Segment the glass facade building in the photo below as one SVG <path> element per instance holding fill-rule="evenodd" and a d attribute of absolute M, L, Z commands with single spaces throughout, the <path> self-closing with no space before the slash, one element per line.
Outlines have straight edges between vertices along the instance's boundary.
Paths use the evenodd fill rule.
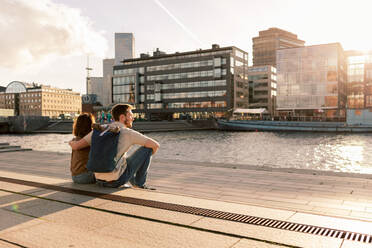
<path fill-rule="evenodd" d="M 347 89 L 347 107 L 351 109 L 355 109 L 372 108 L 372 53 L 366 53 L 358 51 L 346 51 L 348 72 Z"/>
<path fill-rule="evenodd" d="M 277 81 L 276 68 L 272 66 L 266 65 L 268 66 L 253 66 L 248 68 L 249 90 L 249 109 L 261 108 L 265 108 L 272 117 L 276 115 L 275 111 L 276 105 L 277 85 Z"/>
<path fill-rule="evenodd" d="M 344 51 L 339 43 L 333 43 L 329 44 L 319 45 L 287 49 L 281 49 L 277 51 L 277 109 L 281 114 L 296 116 L 316 116 L 333 118 L 336 117 L 345 117 L 346 97 L 346 67 Z"/>
<path fill-rule="evenodd" d="M 276 51 L 279 49 L 286 48 L 301 47 L 305 45 L 305 41 L 298 39 L 296 34 L 291 33 L 287 31 L 276 28 L 269 28 L 268 30 L 264 30 L 259 32 L 259 36 L 252 38 L 253 48 L 253 66 L 271 65 L 275 67 L 277 63 L 276 58 Z"/>
<path fill-rule="evenodd" d="M 235 47 L 227 47 L 221 48 L 217 45 L 213 45 L 211 49 L 180 53 L 166 54 L 158 50 L 151 56 L 143 53 L 140 58 L 124 60 L 122 65 L 116 65 L 113 70 L 112 95 L 113 103 L 127 103 L 135 105 L 135 112 L 139 117 L 149 119 L 165 119 L 182 118 L 182 116 L 188 116 L 195 118 L 222 117 L 230 110 L 236 108 L 248 108 L 248 54 Z"/>

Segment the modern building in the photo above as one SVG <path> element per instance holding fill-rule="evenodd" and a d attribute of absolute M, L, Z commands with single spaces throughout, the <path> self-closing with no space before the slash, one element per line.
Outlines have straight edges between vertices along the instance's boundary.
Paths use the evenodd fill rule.
<path fill-rule="evenodd" d="M 12 81 L 6 88 L 4 92 L 0 92 L 0 109 L 14 109 L 15 115 L 30 116 L 42 116 L 57 117 L 61 114 L 77 115 L 77 114 L 81 113 L 81 97 L 79 93 L 74 92 L 70 89 L 61 89 L 52 87 L 47 85 L 29 84 L 17 81 Z"/>
<path fill-rule="evenodd" d="M 286 48 L 301 47 L 305 45 L 305 41 L 298 39 L 296 34 L 291 33 L 287 31 L 277 28 L 270 28 L 267 30 L 259 31 L 259 36 L 252 38 L 253 48 L 253 66 L 271 65 L 275 67 L 277 66 L 276 55 L 276 51 L 279 49 Z"/>
<path fill-rule="evenodd" d="M 109 106 L 113 102 L 112 97 L 112 87 L 113 65 L 120 65 L 124 59 L 130 59 L 134 58 L 135 54 L 135 41 L 133 33 L 115 33 L 115 58 L 105 59 L 103 61 L 103 77 L 92 77 L 87 79 L 87 95 L 92 95 L 92 94 L 97 96 L 97 101 L 104 106 Z"/>
<path fill-rule="evenodd" d="M 102 101 L 103 102 L 101 102 L 103 106 L 106 106 L 112 103 L 112 84 L 113 68 L 115 61 L 115 59 L 104 59 L 103 62 L 103 93 L 101 97 Z"/>
<path fill-rule="evenodd" d="M 156 50 L 152 56 L 141 54 L 140 58 L 124 60 L 122 65 L 115 65 L 113 80 L 113 102 L 135 104 L 135 111 L 139 117 L 150 119 L 167 119 L 188 117 L 195 118 L 221 117 L 232 112 L 234 108 L 248 108 L 248 54 L 242 50 L 233 46 L 221 48 L 217 45 L 213 45 L 211 49 L 169 54 Z"/>
<path fill-rule="evenodd" d="M 352 51 L 347 51 L 345 52 L 347 59 L 347 73 L 348 77 L 347 84 L 347 107 L 350 109 L 357 109 L 372 108 L 372 52 Z"/>
<path fill-rule="evenodd" d="M 275 110 L 276 106 L 277 84 L 276 68 L 272 66 L 269 65 L 265 66 L 253 66 L 248 68 L 249 92 L 249 109 L 266 109 L 269 115 L 274 116 L 276 115 Z"/>
<path fill-rule="evenodd" d="M 104 78 L 102 77 L 89 77 L 87 81 L 87 95 L 96 95 L 96 101 L 101 103 L 101 104 L 103 103 L 104 89 L 104 81 L 103 83 Z"/>
<path fill-rule="evenodd" d="M 115 33 L 115 65 L 119 65 L 124 59 L 131 59 L 135 57 L 135 39 L 133 33 Z"/>
<path fill-rule="evenodd" d="M 287 116 L 317 116 L 333 118 L 345 117 L 346 97 L 346 83 L 347 79 L 346 72 L 346 62 L 342 46 L 338 43 L 329 43 L 331 44 L 318 45 L 285 49 L 279 49 L 277 52 L 277 110 L 281 113 Z"/>

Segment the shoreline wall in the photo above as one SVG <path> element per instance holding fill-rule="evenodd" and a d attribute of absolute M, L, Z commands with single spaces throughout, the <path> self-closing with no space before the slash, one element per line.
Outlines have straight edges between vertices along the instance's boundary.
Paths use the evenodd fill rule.
<path fill-rule="evenodd" d="M 49 122 L 49 117 L 37 116 L 11 116 L 13 117 L 8 117 L 8 126 L 9 124 L 8 131 L 10 133 L 30 133 L 34 131 L 43 127 L 47 126 Z"/>

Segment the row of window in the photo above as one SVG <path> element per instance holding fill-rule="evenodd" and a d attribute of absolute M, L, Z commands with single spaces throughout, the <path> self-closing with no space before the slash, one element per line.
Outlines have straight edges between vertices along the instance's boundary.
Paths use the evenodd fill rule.
<path fill-rule="evenodd" d="M 138 64 L 147 63 L 155 61 L 162 61 L 169 60 L 173 59 L 176 60 L 184 58 L 188 58 L 201 57 L 214 55 L 225 54 L 230 54 L 231 52 L 231 50 L 223 50 L 221 51 L 215 51 L 211 52 L 197 53 L 184 55 L 180 55 L 171 57 L 159 58 L 150 59 L 133 61 L 125 61 L 124 64 L 127 65 L 134 64 Z"/>
<path fill-rule="evenodd" d="M 60 107 L 61 106 L 51 105 L 22 105 L 21 104 L 20 109 L 39 109 L 43 108 L 44 109 L 48 108 L 61 109 Z M 76 107 L 66 106 L 65 107 L 61 108 L 65 110 L 69 109 L 67 110 L 79 109 L 79 107 Z"/>
<path fill-rule="evenodd" d="M 214 102 L 210 101 L 207 101 L 203 102 L 187 102 L 173 103 L 169 103 L 164 106 L 164 108 L 170 108 L 168 109 L 177 108 L 219 108 L 226 107 L 227 105 L 225 101 L 218 101 Z M 147 108 L 150 109 L 161 109 L 163 108 L 163 104 L 159 103 L 150 103 L 152 104 L 147 104 Z"/>
<path fill-rule="evenodd" d="M 41 105 L 24 105 L 20 106 L 20 109 L 25 109 L 23 110 L 32 109 L 41 109 Z"/>
<path fill-rule="evenodd" d="M 267 82 L 263 82 L 261 83 L 254 83 L 251 85 L 250 83 L 251 88 L 253 89 L 261 87 L 268 87 L 268 85 L 268 83 Z M 270 83 L 269 85 L 271 85 L 271 89 L 272 88 L 275 89 L 277 88 L 277 84 L 275 82 L 271 82 L 271 84 Z"/>
<path fill-rule="evenodd" d="M 178 89 L 190 88 L 207 87 L 211 87 L 226 86 L 226 80 L 211 80 L 209 81 L 200 81 L 184 83 L 183 83 L 161 84 L 159 89 L 156 90 Z M 117 85 L 113 87 L 113 94 L 135 93 L 135 86 L 134 84 L 130 84 L 128 85 Z M 154 91 L 155 89 L 155 85 L 148 85 L 146 86 L 148 91 Z M 142 84 L 140 87 L 140 93 L 144 93 L 144 87 Z"/>
<path fill-rule="evenodd" d="M 41 99 L 21 99 L 20 102 L 23 103 L 30 103 L 37 102 L 41 102 Z"/>
<path fill-rule="evenodd" d="M 242 52 L 238 50 L 235 50 L 235 54 L 238 58 L 239 57 L 244 60 L 248 60 L 248 54 Z"/>
<path fill-rule="evenodd" d="M 113 80 L 113 85 L 130 84 L 130 83 L 134 84 L 135 80 L 135 76 L 124 76 L 122 77 L 114 77 Z"/>
<path fill-rule="evenodd" d="M 268 74 L 261 74 L 257 75 L 252 75 L 248 76 L 248 79 L 253 81 L 258 80 L 268 79 Z"/>
<path fill-rule="evenodd" d="M 169 93 L 161 94 L 162 99 L 169 99 L 188 98 L 192 98 L 209 97 L 213 97 L 226 96 L 226 90 L 221 90 L 223 91 L 213 91 L 193 92 L 189 92 L 173 93 Z M 146 97 L 147 100 L 154 100 L 155 98 L 154 94 L 148 94 Z"/>
<path fill-rule="evenodd" d="M 117 94 L 130 93 L 134 93 L 135 91 L 135 86 L 133 85 L 123 85 L 119 86 L 114 86 L 113 89 L 113 94 Z M 144 86 L 140 86 L 140 91 L 144 93 Z"/>
<path fill-rule="evenodd" d="M 222 75 L 226 75 L 226 69 L 222 69 L 218 68 L 214 70 L 202 71 L 191 72 L 183 73 L 179 73 L 167 74 L 159 75 L 147 76 L 147 80 L 150 81 L 162 80 L 173 79 L 183 79 L 187 78 L 204 77 L 210 77 L 212 76 L 219 77 Z"/>
<path fill-rule="evenodd" d="M 135 99 L 134 94 L 123 94 L 119 95 L 113 95 L 113 102 L 117 102 L 134 103 L 135 101 Z M 144 95 L 141 95 L 140 97 L 141 101 L 144 101 Z"/>
<path fill-rule="evenodd" d="M 213 64 L 213 60 L 203 60 L 205 61 L 190 62 L 182 63 L 168 64 L 164 65 L 152 66 L 147 67 L 147 71 L 151 72 L 152 71 L 156 71 L 167 70 L 185 68 L 190 68 L 206 66 L 212 66 Z M 226 64 L 226 59 L 222 59 L 222 64 Z"/>
<path fill-rule="evenodd" d="M 278 108 L 308 108 L 310 107 L 319 109 L 323 107 L 338 107 L 338 96 L 278 96 L 277 99 L 277 104 Z"/>
<path fill-rule="evenodd" d="M 268 66 L 263 66 L 261 67 L 249 67 L 248 70 L 250 72 L 264 72 L 268 71 Z M 271 71 L 272 73 L 276 73 L 277 71 L 275 67 L 269 66 L 271 67 Z"/>
<path fill-rule="evenodd" d="M 159 80 L 176 79 L 187 78 L 204 77 L 208 77 L 213 76 L 213 70 L 210 70 L 206 71 L 199 71 L 195 72 L 179 73 L 167 74 L 159 75 L 147 76 L 147 80 L 150 81 Z"/>
<path fill-rule="evenodd" d="M 137 72 L 143 74 L 144 72 L 144 67 L 140 67 L 136 68 L 132 68 L 124 69 L 114 70 L 113 74 L 116 75 L 133 75 L 137 73 Z"/>
<path fill-rule="evenodd" d="M 209 87 L 226 86 L 226 80 L 212 80 L 208 81 L 200 81 L 183 83 L 163 84 L 161 84 L 161 90 L 173 89 L 192 88 L 205 87 Z M 147 88 L 147 90 L 153 90 L 155 89 L 154 85 L 148 85 Z"/>
<path fill-rule="evenodd" d="M 80 99 L 80 96 L 78 97 L 70 95 L 53 95 L 45 94 L 41 95 L 41 93 L 34 93 L 30 94 L 31 93 L 27 94 L 20 94 L 21 99 L 22 98 L 26 98 L 41 97 L 41 96 L 46 97 L 63 98 L 73 98 Z M 8 94 L 6 95 L 0 95 L 0 99 L 14 99 L 15 94 Z"/>
<path fill-rule="evenodd" d="M 11 95 L 0 95 L 0 99 L 14 99 L 14 95 L 13 94 Z"/>

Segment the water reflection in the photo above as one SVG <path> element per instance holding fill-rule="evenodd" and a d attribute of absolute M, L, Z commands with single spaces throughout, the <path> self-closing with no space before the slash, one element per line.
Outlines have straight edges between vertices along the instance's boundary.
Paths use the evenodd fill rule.
<path fill-rule="evenodd" d="M 281 133 L 259 132 L 227 132 L 205 131 L 195 131 L 193 132 L 169 132 L 149 133 L 148 135 L 160 142 L 161 148 L 156 156 L 160 158 L 188 161 L 211 162 L 254 165 L 259 166 L 266 166 L 282 168 L 299 168 L 351 172 L 372 173 L 372 146 L 368 145 L 371 141 L 372 134 L 343 134 L 321 133 Z M 67 142 L 73 137 L 69 134 L 65 135 L 53 134 L 45 134 L 43 135 L 0 135 L 0 142 L 7 142 L 36 150 L 40 150 L 64 152 L 71 152 Z"/>

